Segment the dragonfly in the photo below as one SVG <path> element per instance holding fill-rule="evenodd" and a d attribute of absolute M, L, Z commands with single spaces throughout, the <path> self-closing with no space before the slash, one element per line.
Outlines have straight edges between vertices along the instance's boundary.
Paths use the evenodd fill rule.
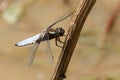
<path fill-rule="evenodd" d="M 47 27 L 48 28 L 39 33 L 33 36 L 19 42 L 14 45 L 20 47 L 33 44 L 33 48 L 29 57 L 29 61 L 27 65 L 30 66 L 32 64 L 37 52 L 37 50 L 39 46 L 42 41 L 47 41 L 47 44 L 49 45 L 47 45 L 50 51 L 49 54 L 50 52 L 49 56 L 53 61 L 54 57 L 50 48 L 49 41 L 50 40 L 55 39 L 55 42 L 56 46 L 61 47 L 63 46 L 58 45 L 58 42 L 63 43 L 65 43 L 61 41 L 60 38 L 62 36 L 66 36 L 64 35 L 65 31 L 62 27 L 57 27 L 56 29 L 51 27 L 55 26 L 54 25 L 62 21 L 67 18 L 73 14 L 73 12 L 71 13 L 65 14 L 52 23 L 51 25 Z"/>

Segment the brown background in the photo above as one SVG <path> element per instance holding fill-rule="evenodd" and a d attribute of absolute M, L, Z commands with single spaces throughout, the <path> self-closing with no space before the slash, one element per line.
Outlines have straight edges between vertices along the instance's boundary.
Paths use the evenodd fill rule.
<path fill-rule="evenodd" d="M 49 63 L 44 45 L 45 45 L 44 42 L 40 44 L 36 57 L 33 64 L 28 68 L 26 65 L 26 60 L 28 56 L 31 49 L 31 46 L 21 47 L 15 47 L 14 44 L 24 39 L 34 35 L 40 32 L 44 29 L 59 17 L 66 12 L 69 8 L 75 10 L 78 4 L 79 0 L 71 0 L 69 6 L 65 4 L 62 0 L 38 0 L 33 4 L 28 7 L 25 11 L 25 13 L 16 24 L 13 24 L 7 23 L 1 16 L 0 21 L 0 80 L 49 80 L 51 77 L 54 71 L 56 63 L 58 59 L 60 52 L 61 49 L 55 46 L 54 41 L 54 40 L 50 41 L 52 50 L 55 57 L 53 63 Z M 67 76 L 66 80 L 99 80 L 99 78 L 101 78 L 100 80 L 104 80 L 104 78 L 112 78 L 116 80 L 120 80 L 120 40 L 120 32 L 119 28 L 120 22 L 119 23 L 120 18 L 119 14 L 118 17 L 112 32 L 111 32 L 107 45 L 104 50 L 100 50 L 99 48 L 102 43 L 102 38 L 104 35 L 103 31 L 104 31 L 106 25 L 111 14 L 117 5 L 120 5 L 118 0 L 97 0 L 97 1 L 86 21 L 77 45 L 75 50 L 67 72 Z M 70 21 L 72 17 L 71 17 L 56 25 L 55 27 L 63 27 L 66 31 L 66 33 L 69 27 Z M 105 53 L 105 57 L 100 57 L 103 55 L 104 56 Z"/>

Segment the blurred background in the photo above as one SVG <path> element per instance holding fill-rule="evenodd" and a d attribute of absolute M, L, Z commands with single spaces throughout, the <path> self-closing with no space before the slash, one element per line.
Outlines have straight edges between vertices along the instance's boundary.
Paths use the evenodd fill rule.
<path fill-rule="evenodd" d="M 26 60 L 28 56 L 31 51 L 32 45 L 23 47 L 18 47 L 14 46 L 14 44 L 20 41 L 39 33 L 47 27 L 61 16 L 67 12 L 75 11 L 76 10 L 80 0 L 0 0 L 0 80 L 50 80 L 50 77 L 51 78 L 57 63 L 60 54 L 61 48 L 57 47 L 56 47 L 54 39 L 50 41 L 52 51 L 55 58 L 53 62 L 51 63 L 50 64 L 46 52 L 47 51 L 44 42 L 40 44 L 39 48 L 37 52 L 37 55 L 32 65 L 29 67 L 26 66 Z M 120 15 L 119 13 L 120 9 L 120 0 L 97 0 L 86 21 L 80 36 L 76 47 L 70 63 L 66 74 L 67 76 L 68 77 L 64 80 L 119 80 L 120 78 L 120 31 L 119 27 Z M 69 27 L 72 16 L 54 26 L 54 28 L 59 27 L 63 27 L 66 31 L 65 35 L 66 34 Z M 64 41 L 64 36 L 63 39 Z"/>

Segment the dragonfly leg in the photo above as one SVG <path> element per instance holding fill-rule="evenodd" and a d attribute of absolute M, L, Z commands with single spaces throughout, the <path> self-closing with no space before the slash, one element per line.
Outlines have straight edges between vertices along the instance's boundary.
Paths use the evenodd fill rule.
<path fill-rule="evenodd" d="M 65 42 L 61 41 L 60 37 L 57 37 L 57 41 L 61 42 L 59 43 L 63 43 Z"/>
<path fill-rule="evenodd" d="M 55 40 L 56 46 L 60 47 L 61 48 L 63 47 L 59 45 L 58 45 L 57 41 L 58 41 L 56 37 Z"/>

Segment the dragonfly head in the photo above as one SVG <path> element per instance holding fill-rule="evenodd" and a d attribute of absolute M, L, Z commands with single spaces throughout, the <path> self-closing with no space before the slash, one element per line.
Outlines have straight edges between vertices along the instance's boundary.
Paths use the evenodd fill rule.
<path fill-rule="evenodd" d="M 60 36 L 63 36 L 65 32 L 65 30 L 64 29 L 60 27 L 61 28 L 57 28 L 57 32 L 58 32 Z"/>

